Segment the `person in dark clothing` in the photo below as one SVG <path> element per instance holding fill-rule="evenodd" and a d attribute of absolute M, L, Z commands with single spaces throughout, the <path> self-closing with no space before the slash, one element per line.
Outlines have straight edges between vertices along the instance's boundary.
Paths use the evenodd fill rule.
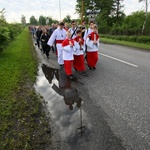
<path fill-rule="evenodd" d="M 84 38 L 84 36 L 86 28 L 86 21 L 84 20 L 83 19 L 81 27 L 82 33 L 82 38 Z"/>
<path fill-rule="evenodd" d="M 35 35 L 36 35 L 36 40 L 38 47 L 39 49 L 40 47 L 40 39 L 42 32 L 41 28 L 39 27 L 37 27 Z"/>
<path fill-rule="evenodd" d="M 54 23 L 52 23 L 51 28 L 49 30 L 49 36 L 51 37 L 52 34 L 56 28 Z M 55 47 L 54 49 L 55 45 L 55 42 L 54 45 L 51 47 L 54 54 L 55 51 Z"/>
<path fill-rule="evenodd" d="M 41 42 L 43 53 L 45 53 L 47 57 L 48 58 L 49 58 L 49 54 L 50 50 L 49 44 L 48 46 L 47 43 L 50 37 L 49 34 L 48 34 L 46 29 L 44 27 L 43 32 L 41 36 Z"/>

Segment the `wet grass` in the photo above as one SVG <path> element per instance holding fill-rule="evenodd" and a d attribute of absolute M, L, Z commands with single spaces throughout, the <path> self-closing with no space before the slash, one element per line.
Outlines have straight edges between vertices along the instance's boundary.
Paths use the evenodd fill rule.
<path fill-rule="evenodd" d="M 116 44 L 130 47 L 142 49 L 146 50 L 150 50 L 150 44 L 145 44 L 132 42 L 122 41 L 112 39 L 104 38 L 100 38 L 100 40 L 102 43 L 111 44 Z"/>
<path fill-rule="evenodd" d="M 26 150 L 35 149 L 42 150 L 51 145 L 50 138 L 50 133 L 49 126 L 48 122 L 49 118 L 47 118 L 43 109 L 41 98 L 37 96 L 34 90 L 33 85 L 36 79 L 37 67 L 37 60 L 32 41 L 31 37 L 27 28 L 7 47 L 7 49 L 0 54 L 0 150 Z"/>

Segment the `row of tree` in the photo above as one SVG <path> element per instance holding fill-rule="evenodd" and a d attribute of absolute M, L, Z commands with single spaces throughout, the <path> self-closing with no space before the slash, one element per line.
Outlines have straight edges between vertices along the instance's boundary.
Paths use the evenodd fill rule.
<path fill-rule="evenodd" d="M 145 9 L 144 11 L 140 11 L 134 12 L 130 15 L 127 16 L 124 14 L 123 7 L 124 9 L 123 0 L 85 0 L 77 0 L 76 11 L 79 15 L 84 17 L 85 19 L 89 19 L 90 14 L 89 16 L 88 10 L 91 14 L 95 14 L 96 18 L 95 20 L 99 27 L 99 32 L 102 33 L 108 34 L 133 35 L 140 35 L 144 34 L 145 35 L 149 35 L 150 33 L 150 29 L 149 25 L 150 23 L 150 13 L 146 10 L 148 10 L 148 0 L 139 0 L 139 2 L 143 2 L 142 1 L 147 5 L 145 5 Z"/>
<path fill-rule="evenodd" d="M 30 25 L 51 25 L 53 23 L 58 23 L 58 20 L 54 19 L 51 17 L 46 17 L 42 15 L 38 17 L 40 18 L 38 19 L 37 19 L 33 16 L 30 17 L 29 21 Z M 70 15 L 66 15 L 65 19 L 64 17 L 63 20 L 65 22 L 66 22 L 70 23 L 71 21 L 71 16 Z"/>
<path fill-rule="evenodd" d="M 148 0 L 139 0 L 139 2 L 145 1 L 145 9 L 144 11 L 140 11 L 134 12 L 130 15 L 126 16 L 123 10 L 124 9 L 123 0 L 85 0 L 75 0 L 77 1 L 76 8 L 76 12 L 80 17 L 76 20 L 78 21 L 83 19 L 87 21 L 87 22 L 90 20 L 94 20 L 98 25 L 99 29 L 99 33 L 109 34 L 118 35 L 150 35 L 150 25 L 149 27 L 150 21 L 150 12 L 148 12 Z M 50 25 L 51 23 L 55 23 L 59 20 L 55 20 L 50 17 L 46 17 L 41 15 L 38 20 L 33 16 L 30 17 L 30 24 L 35 25 Z M 66 22 L 70 23 L 71 21 L 71 16 L 67 15 L 66 16 L 63 20 Z"/>

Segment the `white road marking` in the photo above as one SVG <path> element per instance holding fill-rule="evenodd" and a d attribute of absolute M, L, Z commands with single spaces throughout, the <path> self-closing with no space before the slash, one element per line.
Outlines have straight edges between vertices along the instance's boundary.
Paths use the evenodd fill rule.
<path fill-rule="evenodd" d="M 134 67 L 138 67 L 139 66 L 125 61 L 124 61 L 111 56 L 98 52 L 100 56 L 101 55 L 115 60 L 126 64 Z"/>

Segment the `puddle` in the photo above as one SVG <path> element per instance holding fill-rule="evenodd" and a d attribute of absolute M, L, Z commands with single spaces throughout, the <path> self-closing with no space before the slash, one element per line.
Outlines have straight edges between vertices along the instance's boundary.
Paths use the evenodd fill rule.
<path fill-rule="evenodd" d="M 89 121 L 85 113 L 82 109 L 82 104 L 84 103 L 80 97 L 76 88 L 78 85 L 78 81 L 72 81 L 66 77 L 66 75 L 63 68 L 58 69 L 52 68 L 49 67 L 44 64 L 40 64 L 36 83 L 35 84 L 35 88 L 38 93 L 42 96 L 47 103 L 48 107 L 48 111 L 50 112 L 52 119 L 55 123 L 57 130 L 60 135 L 61 139 L 61 142 L 65 143 L 65 146 L 61 149 L 79 149 L 83 148 L 82 149 L 86 148 L 87 150 L 92 148 L 88 146 L 90 142 L 90 133 L 92 126 L 89 122 Z"/>

